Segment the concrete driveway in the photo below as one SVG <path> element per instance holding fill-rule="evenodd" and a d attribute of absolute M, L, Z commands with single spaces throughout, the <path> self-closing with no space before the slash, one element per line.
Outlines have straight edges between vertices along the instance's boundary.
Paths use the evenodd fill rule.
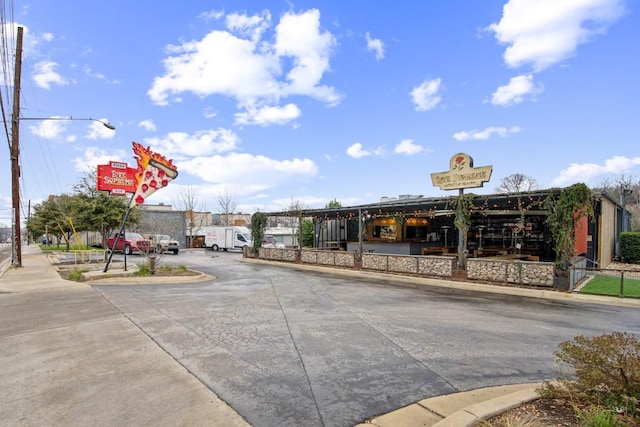
<path fill-rule="evenodd" d="M 449 289 L 365 278 L 345 278 L 328 272 L 308 272 L 276 266 L 240 262 L 239 254 L 204 252 L 170 258 L 166 262 L 181 263 L 216 276 L 215 280 L 195 284 L 93 285 L 112 305 L 254 426 L 349 426 L 428 397 L 496 385 L 541 381 L 557 377 L 553 354 L 560 342 L 581 334 L 589 336 L 618 331 L 640 334 L 640 319 L 637 308 L 568 302 Z"/>

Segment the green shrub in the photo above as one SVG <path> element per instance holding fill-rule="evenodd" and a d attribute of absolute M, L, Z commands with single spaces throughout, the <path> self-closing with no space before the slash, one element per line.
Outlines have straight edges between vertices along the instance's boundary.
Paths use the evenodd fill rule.
<path fill-rule="evenodd" d="M 67 274 L 67 280 L 77 281 L 81 281 L 83 280 L 82 275 L 84 273 L 90 271 L 87 269 L 76 269 L 69 271 Z"/>
<path fill-rule="evenodd" d="M 608 410 L 634 417 L 640 416 L 638 409 L 638 402 L 640 398 L 640 340 L 627 333 L 616 332 L 590 338 L 578 336 L 571 340 L 560 343 L 559 349 L 555 354 L 558 361 L 573 368 L 574 372 L 574 379 L 563 377 L 558 380 L 560 386 L 545 384 L 545 393 L 557 396 L 562 395 L 593 406 L 604 410 L 588 411 L 599 418 L 608 417 Z M 602 425 L 597 423 L 587 425 Z"/>
<path fill-rule="evenodd" d="M 624 232 L 620 234 L 620 253 L 622 258 L 625 262 L 632 263 L 640 263 L 640 232 Z"/>
<path fill-rule="evenodd" d="M 614 411 L 600 408 L 598 407 L 590 407 L 586 409 L 576 409 L 576 414 L 581 427 L 623 427 L 626 425 L 617 415 Z"/>
<path fill-rule="evenodd" d="M 151 274 L 151 269 L 149 263 L 143 263 L 138 266 L 138 270 L 134 273 L 132 273 L 136 276 L 150 276 Z"/>

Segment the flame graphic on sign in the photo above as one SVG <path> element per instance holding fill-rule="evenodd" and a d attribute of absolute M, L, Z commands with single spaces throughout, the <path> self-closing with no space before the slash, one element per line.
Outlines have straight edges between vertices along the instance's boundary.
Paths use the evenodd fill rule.
<path fill-rule="evenodd" d="M 161 155 L 152 151 L 149 147 L 145 148 L 140 143 L 132 142 L 134 154 L 138 167 L 135 176 L 136 186 L 136 190 L 129 205 L 140 204 L 144 203 L 146 197 L 147 197 L 157 190 L 166 186 L 168 182 L 176 178 L 178 174 L 177 168 L 172 162 Z"/>
<path fill-rule="evenodd" d="M 132 142 L 134 154 L 137 164 L 137 171 L 135 176 L 137 188 L 143 178 L 144 172 L 148 165 L 150 164 L 162 170 L 173 180 L 177 175 L 177 167 L 173 165 L 172 160 L 168 160 L 163 156 L 158 153 L 153 152 L 149 147 L 145 148 L 140 144 L 134 141 Z"/>

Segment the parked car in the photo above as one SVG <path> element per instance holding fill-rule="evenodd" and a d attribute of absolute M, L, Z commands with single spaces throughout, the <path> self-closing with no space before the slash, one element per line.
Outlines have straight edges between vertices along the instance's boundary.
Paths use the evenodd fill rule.
<path fill-rule="evenodd" d="M 265 235 L 263 239 L 262 246 L 263 247 L 267 248 L 271 247 L 275 247 L 276 241 L 276 240 L 273 236 L 269 235 Z"/>
<path fill-rule="evenodd" d="M 152 243 L 152 245 L 155 249 L 157 253 L 171 252 L 175 255 L 179 254 L 180 243 L 176 240 L 171 238 L 171 236 L 163 234 L 154 235 L 148 236 Z"/>
<path fill-rule="evenodd" d="M 274 236 L 270 235 L 265 235 L 263 239 L 262 247 L 267 248 L 285 248 L 285 244 L 281 242 L 278 242 Z"/>
<path fill-rule="evenodd" d="M 121 251 L 128 255 L 136 252 L 140 253 L 152 251 L 153 249 L 151 240 L 145 238 L 138 233 L 130 232 L 126 232 L 123 237 L 123 233 L 114 232 L 108 239 L 108 250 Z"/>

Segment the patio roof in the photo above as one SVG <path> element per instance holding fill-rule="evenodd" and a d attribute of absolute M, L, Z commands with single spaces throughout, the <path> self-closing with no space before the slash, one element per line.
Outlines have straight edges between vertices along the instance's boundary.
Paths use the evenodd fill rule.
<path fill-rule="evenodd" d="M 399 215 L 406 216 L 432 216 L 447 215 L 453 213 L 452 202 L 458 196 L 450 196 L 436 198 L 418 197 L 394 199 L 373 203 L 346 207 L 330 208 L 306 209 L 265 213 L 268 216 L 285 217 L 312 217 L 317 220 L 348 219 L 358 217 L 360 212 L 376 217 L 387 217 Z M 554 190 L 543 190 L 541 191 L 505 194 L 475 195 L 474 204 L 477 213 L 483 211 L 487 214 L 520 214 L 519 205 L 530 213 L 534 211 L 539 214 L 544 213 L 542 203 Z"/>

